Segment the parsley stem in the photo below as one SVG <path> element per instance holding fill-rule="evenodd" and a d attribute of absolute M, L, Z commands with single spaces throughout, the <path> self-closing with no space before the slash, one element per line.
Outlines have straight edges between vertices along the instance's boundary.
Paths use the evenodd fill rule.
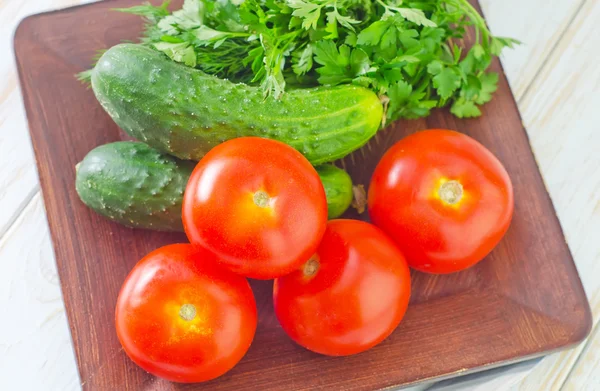
<path fill-rule="evenodd" d="M 488 29 L 485 21 L 476 9 L 466 0 L 456 0 L 455 4 L 464 10 L 469 17 L 475 24 L 475 29 L 478 34 L 481 29 L 482 39 L 482 44 L 484 48 L 487 48 L 489 44 L 489 39 L 490 33 Z"/>
<path fill-rule="evenodd" d="M 391 14 L 391 10 L 396 9 L 396 7 L 392 7 L 386 4 L 381 0 L 376 0 L 380 5 L 384 7 L 385 11 L 384 16 L 384 18 L 387 13 L 387 15 Z"/>
<path fill-rule="evenodd" d="M 445 44 L 442 44 L 442 47 L 448 55 L 451 60 L 448 62 L 454 62 L 452 61 L 454 57 L 454 56 L 450 47 L 447 43 L 443 43 Z"/>

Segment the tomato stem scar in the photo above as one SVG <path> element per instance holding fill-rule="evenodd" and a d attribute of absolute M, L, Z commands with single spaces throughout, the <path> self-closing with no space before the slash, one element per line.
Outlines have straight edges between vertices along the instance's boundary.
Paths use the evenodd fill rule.
<path fill-rule="evenodd" d="M 320 267 L 320 264 L 318 260 L 314 257 L 312 257 L 305 263 L 303 269 L 303 273 L 305 277 L 311 277 L 315 275 Z"/>
<path fill-rule="evenodd" d="M 190 321 L 194 319 L 196 315 L 196 309 L 194 305 L 190 304 L 183 304 L 180 309 L 179 314 L 179 315 L 183 320 Z"/>
<path fill-rule="evenodd" d="M 255 193 L 254 192 L 253 200 L 255 204 L 259 207 L 264 208 L 268 206 L 269 206 L 270 197 L 269 196 L 265 191 L 260 190 Z"/>
<path fill-rule="evenodd" d="M 452 205 L 458 203 L 462 199 L 463 193 L 463 187 L 461 183 L 455 180 L 451 180 L 442 184 L 439 189 L 438 194 L 442 201 L 448 204 Z"/>

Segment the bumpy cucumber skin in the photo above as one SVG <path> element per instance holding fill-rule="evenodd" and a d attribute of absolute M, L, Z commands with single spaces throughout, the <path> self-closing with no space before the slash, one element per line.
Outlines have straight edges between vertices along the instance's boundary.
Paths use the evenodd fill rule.
<path fill-rule="evenodd" d="M 350 207 L 353 197 L 352 186 L 353 186 L 351 178 L 346 171 L 330 164 L 322 164 L 324 165 L 317 166 L 316 169 L 322 181 L 326 194 L 328 210 L 328 219 L 334 219 L 339 217 Z"/>
<path fill-rule="evenodd" d="M 195 165 L 193 162 L 183 161 L 161 153 L 155 149 L 141 142 L 116 142 L 95 148 L 83 160 L 77 167 L 76 190 L 83 202 L 98 213 L 129 227 L 150 229 L 162 231 L 183 231 L 181 216 L 183 194 L 188 180 Z"/>
<path fill-rule="evenodd" d="M 287 143 L 302 153 L 314 165 L 339 159 L 364 145 L 379 129 L 384 109 L 376 94 L 365 88 L 349 85 L 287 91 L 279 100 L 270 97 L 265 99 L 261 89 L 242 84 L 236 84 L 174 62 L 155 50 L 135 44 L 120 44 L 109 49 L 99 60 L 92 74 L 92 88 L 99 102 L 118 125 L 131 136 L 160 150 L 183 159 L 198 160 L 214 146 L 229 139 L 245 136 L 255 136 L 275 139 Z"/>

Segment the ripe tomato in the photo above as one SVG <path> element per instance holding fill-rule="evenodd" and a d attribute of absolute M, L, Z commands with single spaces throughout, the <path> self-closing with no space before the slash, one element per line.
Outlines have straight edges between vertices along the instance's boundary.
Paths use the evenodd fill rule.
<path fill-rule="evenodd" d="M 186 233 L 191 243 L 200 245 L 214 252 L 230 270 L 251 278 L 270 279 L 286 274 L 296 269 L 314 253 L 324 232 L 327 219 L 327 206 L 324 188 L 316 171 L 302 155 L 291 147 L 281 142 L 261 138 L 247 137 L 230 140 L 215 147 L 202 159 L 193 172 L 186 188 L 183 204 L 183 220 Z"/>
<path fill-rule="evenodd" d="M 450 273 L 470 267 L 481 260 L 495 247 L 507 230 L 513 214 L 513 188 L 506 170 L 493 154 L 472 138 L 457 132 L 446 130 L 429 130 L 416 133 L 401 140 L 388 150 L 376 168 L 371 181 L 368 198 L 369 212 L 372 222 L 385 231 L 398 245 L 406 257 L 410 266 L 421 271 L 435 273 Z"/>
<path fill-rule="evenodd" d="M 216 264 L 213 255 L 202 249 L 196 249 L 188 244 L 176 244 L 160 248 L 147 255 L 135 266 L 125 281 L 118 298 L 116 310 L 116 323 L 117 335 L 127 355 L 138 365 L 152 374 L 172 381 L 189 383 L 210 380 L 227 372 L 244 356 L 253 339 L 257 323 L 256 304 L 250 287 L 245 278 L 234 274 Z"/>
<path fill-rule="evenodd" d="M 284 330 L 294 341 L 312 351 L 326 355 L 339 356 L 354 354 L 367 350 L 384 340 L 398 325 L 406 312 L 410 295 L 410 274 L 408 266 L 401 252 L 381 230 L 370 224 L 355 220 L 333 220 L 328 223 L 326 232 L 316 254 L 298 270 L 286 276 L 276 279 L 274 283 L 274 304 L 276 314 Z"/>

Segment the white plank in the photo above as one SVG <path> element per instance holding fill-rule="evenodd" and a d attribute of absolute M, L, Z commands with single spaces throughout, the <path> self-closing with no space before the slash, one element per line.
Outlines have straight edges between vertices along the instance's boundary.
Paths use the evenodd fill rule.
<path fill-rule="evenodd" d="M 1 165 L 0 178 L 0 238 L 31 198 L 32 194 L 37 185 L 37 180 L 21 97 L 17 84 L 17 80 L 12 51 L 12 35 L 17 23 L 24 15 L 23 11 L 29 7 L 24 7 L 22 2 L 13 1 L 1 4 L 0 21 L 0 51 L 5 59 L 0 64 L 0 161 Z"/>
<path fill-rule="evenodd" d="M 600 47 L 600 1 L 587 0 L 531 88 L 534 93 L 528 94 L 521 104 L 521 109 L 537 159 L 549 190 L 591 304 L 596 326 L 600 313 L 600 250 L 597 245 L 600 234 L 600 156 L 600 133 L 597 126 L 597 117 L 600 106 L 600 71 L 597 52 Z M 560 389 L 582 350 L 583 344 L 574 349 L 546 357 L 515 389 L 521 390 Z"/>
<path fill-rule="evenodd" d="M 38 189 L 38 183 L 22 99 L 18 85 L 18 81 L 13 52 L 13 34 L 20 20 L 28 15 L 42 11 L 77 4 L 84 2 L 79 0 L 50 0 L 20 1 L 16 0 L 8 1 L 0 1 L 0 51 L 2 55 L 0 63 L 0 203 L 0 238 L 4 234 Z"/>
<path fill-rule="evenodd" d="M 492 390 L 497 391 L 508 391 L 511 387 L 516 382 L 525 377 L 529 374 L 531 370 L 540 360 L 537 359 L 511 365 L 457 378 L 439 382 L 426 390 L 429 391 L 488 391 Z"/>
<path fill-rule="evenodd" d="M 518 39 L 524 43 L 512 50 L 505 50 L 501 57 L 502 63 L 514 94 L 517 100 L 521 99 L 527 88 L 531 83 L 569 24 L 584 0 L 479 0 L 487 22 L 493 34 Z"/>
<path fill-rule="evenodd" d="M 600 328 L 596 327 L 595 331 L 591 336 L 589 341 L 576 363 L 563 386 L 563 390 L 568 391 L 593 390 L 600 390 Z"/>
<path fill-rule="evenodd" d="M 0 258 L 2 266 L 0 276 L 0 307 L 2 311 L 0 326 L 0 390 L 75 390 L 79 388 L 79 380 L 53 255 L 40 193 L 36 193 L 33 199 L 0 242 Z"/>

